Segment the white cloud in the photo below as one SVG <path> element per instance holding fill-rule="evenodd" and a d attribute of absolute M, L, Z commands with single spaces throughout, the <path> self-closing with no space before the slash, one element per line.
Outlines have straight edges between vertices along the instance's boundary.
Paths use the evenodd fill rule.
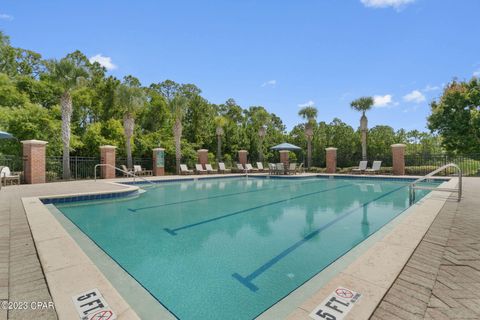
<path fill-rule="evenodd" d="M 478 70 L 477 70 L 473 72 L 473 76 L 478 77 L 480 77 L 480 69 Z"/>
<path fill-rule="evenodd" d="M 380 108 L 383 107 L 388 107 L 392 105 L 396 105 L 399 104 L 393 101 L 393 96 L 389 94 L 386 95 L 376 95 L 372 98 L 374 98 L 374 107 Z"/>
<path fill-rule="evenodd" d="M 1 13 L 0 14 L 0 20 L 4 20 L 11 21 L 13 20 L 13 16 L 7 14 Z"/>
<path fill-rule="evenodd" d="M 426 98 L 424 94 L 423 94 L 418 90 L 413 90 L 413 91 L 404 96 L 403 99 L 404 101 L 409 102 L 420 103 L 426 101 Z"/>
<path fill-rule="evenodd" d="M 361 3 L 367 7 L 378 8 L 383 8 L 392 7 L 396 9 L 399 9 L 407 5 L 416 1 L 417 0 L 361 0 Z"/>
<path fill-rule="evenodd" d="M 277 82 L 276 80 L 270 80 L 265 82 L 260 86 L 264 87 L 268 86 L 275 87 Z"/>
<path fill-rule="evenodd" d="M 429 84 L 421 91 L 426 92 L 435 91 L 440 89 L 440 87 L 438 86 L 432 86 Z"/>
<path fill-rule="evenodd" d="M 104 56 L 100 53 L 101 54 L 98 54 L 89 58 L 89 61 L 92 63 L 97 62 L 108 70 L 113 70 L 117 68 L 117 66 L 116 65 L 112 63 L 112 61 L 111 57 Z"/>
<path fill-rule="evenodd" d="M 297 104 L 299 105 L 297 106 L 301 108 L 314 106 L 314 101 L 310 100 L 306 102 L 301 104 Z"/>

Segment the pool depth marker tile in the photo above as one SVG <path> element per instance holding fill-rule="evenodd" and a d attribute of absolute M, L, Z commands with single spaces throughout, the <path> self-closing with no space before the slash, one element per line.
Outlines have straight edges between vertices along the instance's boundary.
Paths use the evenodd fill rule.
<path fill-rule="evenodd" d="M 176 228 L 172 229 L 168 228 L 164 228 L 165 231 L 174 236 L 177 235 L 177 231 L 191 228 L 200 225 L 208 223 L 233 216 L 244 213 L 249 212 L 261 208 L 281 203 L 301 198 L 317 194 L 335 190 L 347 187 L 355 186 L 355 184 L 347 184 L 339 186 L 333 188 L 325 189 L 305 194 L 303 194 L 285 199 L 280 200 L 253 207 L 241 210 L 228 214 L 213 218 L 205 220 L 195 223 Z"/>
<path fill-rule="evenodd" d="M 248 275 L 249 276 L 244 277 L 237 273 L 233 273 L 232 276 L 233 277 L 253 292 L 255 292 L 259 289 L 256 285 L 252 283 L 253 280 L 278 262 L 296 249 L 317 235 L 322 231 L 355 212 L 360 209 L 367 206 L 372 203 L 381 199 L 407 186 L 403 186 L 390 191 L 367 202 L 356 208 L 349 211 L 338 217 L 326 224 L 313 231 L 300 240 L 295 243 L 267 262 Z"/>

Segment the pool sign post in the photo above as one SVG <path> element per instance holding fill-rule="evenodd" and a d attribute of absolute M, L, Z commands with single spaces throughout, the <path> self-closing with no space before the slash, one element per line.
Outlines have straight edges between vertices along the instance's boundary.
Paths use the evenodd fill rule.
<path fill-rule="evenodd" d="M 165 173 L 165 149 L 163 148 L 157 148 L 153 149 L 153 175 L 156 176 L 163 176 Z"/>
<path fill-rule="evenodd" d="M 317 320 L 342 320 L 351 310 L 356 302 L 357 302 L 361 295 L 355 291 L 342 287 L 338 287 L 319 305 L 309 314 L 310 318 Z"/>
<path fill-rule="evenodd" d="M 92 289 L 72 297 L 73 302 L 81 320 L 114 320 L 117 318 L 115 313 L 110 308 L 104 298 L 101 294 L 97 288 Z"/>

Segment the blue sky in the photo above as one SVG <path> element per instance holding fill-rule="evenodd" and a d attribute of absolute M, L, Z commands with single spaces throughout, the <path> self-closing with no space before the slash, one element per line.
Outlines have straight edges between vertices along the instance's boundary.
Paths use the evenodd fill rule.
<path fill-rule="evenodd" d="M 38 51 L 46 58 L 59 58 L 79 48 L 90 58 L 97 57 L 112 70 L 108 72 L 120 78 L 128 74 L 138 76 L 144 85 L 169 79 L 184 83 L 194 83 L 202 89 L 204 97 L 214 103 L 221 103 L 232 96 L 242 107 L 261 105 L 280 116 L 289 129 L 302 120 L 296 115 L 301 105 L 314 104 L 319 110 L 319 120 L 330 122 L 335 116 L 354 126 L 358 127 L 359 115 L 350 109 L 349 102 L 357 97 L 367 95 L 376 96 L 377 105 L 369 114 L 369 126 L 385 124 L 398 128 L 425 130 L 430 101 L 440 96 L 442 86 L 454 78 L 467 79 L 480 72 L 480 26 L 479 22 L 480 0 L 307 0 L 285 1 L 274 0 L 138 1 L 99 0 L 65 1 L 3 0 L 0 4 L 0 28 L 10 36 L 13 45 Z"/>

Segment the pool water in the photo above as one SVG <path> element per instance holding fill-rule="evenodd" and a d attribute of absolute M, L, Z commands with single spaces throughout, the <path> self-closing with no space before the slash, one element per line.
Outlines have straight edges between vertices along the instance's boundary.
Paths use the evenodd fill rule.
<path fill-rule="evenodd" d="M 181 319 L 251 319 L 259 315 L 408 208 L 408 181 L 394 181 L 375 179 L 334 179 L 322 178 L 282 179 L 246 178 L 232 178 L 162 183 L 135 198 L 86 204 L 76 203 L 57 205 L 59 210 L 132 276 L 175 316 Z M 417 201 L 426 195 L 428 191 L 417 191 Z"/>

